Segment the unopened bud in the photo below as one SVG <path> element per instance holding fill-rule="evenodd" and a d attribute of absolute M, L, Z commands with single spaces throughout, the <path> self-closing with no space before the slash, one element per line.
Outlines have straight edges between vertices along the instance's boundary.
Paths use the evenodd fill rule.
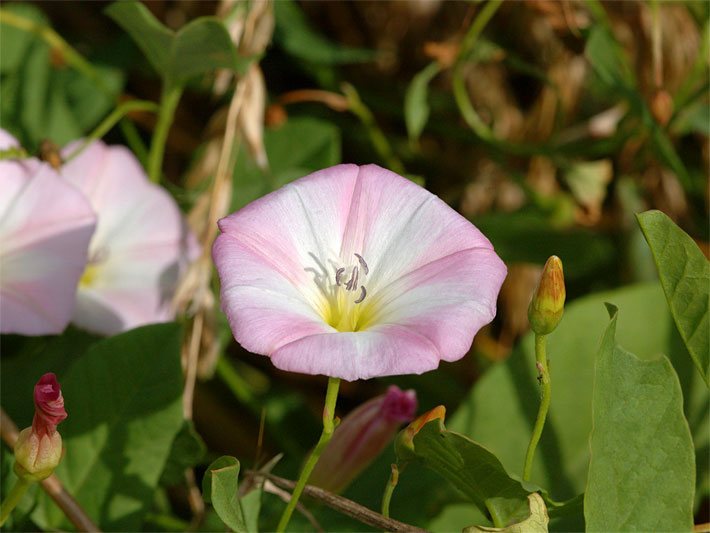
<path fill-rule="evenodd" d="M 563 315 L 566 293 L 562 262 L 557 256 L 551 256 L 547 261 L 544 267 L 541 278 L 528 309 L 528 316 L 531 328 L 537 335 L 545 335 L 551 333 L 558 325 Z"/>
<path fill-rule="evenodd" d="M 332 439 L 322 454 L 310 478 L 309 483 L 333 492 L 341 492 L 375 459 L 392 440 L 401 425 L 412 420 L 416 412 L 417 406 L 416 393 L 412 390 L 404 391 L 393 385 L 388 388 L 387 392 L 366 402 L 345 416 L 334 432 Z"/>
<path fill-rule="evenodd" d="M 666 126 L 673 114 L 674 108 L 673 97 L 664 89 L 657 89 L 651 100 L 650 106 L 651 112 L 656 121 L 662 126 Z"/>
<path fill-rule="evenodd" d="M 33 431 L 33 427 L 28 427 L 20 432 L 15 448 L 15 465 L 14 470 L 18 477 L 33 481 L 40 481 L 50 476 L 61 460 L 62 452 L 62 440 L 60 434 L 56 430 L 52 436 L 47 434 L 41 435 Z"/>
<path fill-rule="evenodd" d="M 442 428 L 445 419 L 446 409 L 444 405 L 440 405 L 423 414 L 413 421 L 404 429 L 399 433 L 395 441 L 395 451 L 399 460 L 405 460 L 413 455 L 414 448 L 413 440 L 416 435 L 427 423 L 438 419 Z"/>
<path fill-rule="evenodd" d="M 61 460 L 62 452 L 62 440 L 60 434 L 56 431 L 56 426 L 67 417 L 59 383 L 53 373 L 47 373 L 40 378 L 34 389 L 34 397 L 35 411 L 32 426 L 21 431 L 15 446 L 15 471 L 18 476 L 26 480 L 37 481 L 44 479 L 52 473 Z"/>

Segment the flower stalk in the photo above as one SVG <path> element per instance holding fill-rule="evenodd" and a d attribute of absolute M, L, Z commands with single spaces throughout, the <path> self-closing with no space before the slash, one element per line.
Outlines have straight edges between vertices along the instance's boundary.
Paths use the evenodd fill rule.
<path fill-rule="evenodd" d="M 389 512 L 390 502 L 395 489 L 398 483 L 399 474 L 399 470 L 397 464 L 391 464 L 391 473 L 383 494 L 382 504 L 382 508 L 381 512 L 384 517 L 389 518 Z"/>
<path fill-rule="evenodd" d="M 301 495 L 315 466 L 320 456 L 330 441 L 336 426 L 335 417 L 335 410 L 340 382 L 339 378 L 330 377 L 328 381 L 325 403 L 323 411 L 323 429 L 320 437 L 313 451 L 306 462 L 303 468 L 288 504 L 281 517 L 277 529 L 278 533 L 284 532 L 297 505 Z"/>
<path fill-rule="evenodd" d="M 150 181 L 154 183 L 159 183 L 161 178 L 161 171 L 165 148 L 167 142 L 168 134 L 174 118 L 174 114 L 182 94 L 182 87 L 177 86 L 164 89 L 161 98 L 157 121 L 150 149 L 148 161 L 148 173 Z"/>
<path fill-rule="evenodd" d="M 20 477 L 16 481 L 6 498 L 0 506 L 0 528 L 4 525 L 10 514 L 18 504 L 29 487 L 33 483 L 30 480 Z"/>
<path fill-rule="evenodd" d="M 526 454 L 523 473 L 523 481 L 529 481 L 531 475 L 533 460 L 536 448 L 542 433 L 551 401 L 551 384 L 548 361 L 546 351 L 546 342 L 547 336 L 536 334 L 535 340 L 536 365 L 538 372 L 538 378 L 541 388 L 541 401 L 538 413 Z"/>

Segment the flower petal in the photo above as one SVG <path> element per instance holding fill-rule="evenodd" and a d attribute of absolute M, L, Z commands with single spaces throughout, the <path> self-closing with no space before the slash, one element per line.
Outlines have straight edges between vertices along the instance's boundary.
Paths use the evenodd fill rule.
<path fill-rule="evenodd" d="M 190 256 L 192 236 L 187 230 L 181 214 L 173 199 L 164 189 L 150 182 L 136 158 L 126 148 L 95 142 L 62 168 L 62 175 L 85 193 L 98 215 L 98 227 L 90 246 L 91 264 L 87 273 L 88 281 L 79 288 L 77 309 L 72 320 L 78 325 L 92 331 L 104 334 L 113 334 L 145 324 L 171 320 L 174 316 L 171 306 L 171 298 L 180 275 Z M 69 153 L 77 147 L 75 142 L 64 148 L 63 153 Z"/>
<path fill-rule="evenodd" d="M 372 321 L 379 324 L 398 324 L 412 329 L 429 339 L 436 348 L 443 360 L 454 361 L 464 356 L 469 350 L 475 334 L 495 317 L 497 296 L 506 274 L 506 267 L 493 250 L 486 248 L 473 248 L 459 251 L 424 265 L 384 287 L 367 303 L 377 309 Z"/>
<path fill-rule="evenodd" d="M 492 250 L 492 246 L 486 237 L 466 219 L 437 197 L 409 180 L 376 165 L 367 165 L 361 167 L 352 197 L 345 234 L 343 238 L 341 256 L 348 257 L 355 253 L 361 254 L 368 262 L 370 273 L 367 283 L 368 294 L 372 294 L 381 287 L 426 264 L 463 249 L 476 248 L 486 248 Z"/>
<path fill-rule="evenodd" d="M 327 258 L 336 258 L 339 252 L 358 169 L 357 165 L 338 165 L 312 174 L 265 196 L 253 202 L 237 212 L 219 221 L 220 229 L 270 260 L 274 267 L 282 271 L 292 279 L 294 283 L 312 285 L 313 273 L 309 269 L 329 269 L 333 275 L 332 265 L 318 263 Z"/>
<path fill-rule="evenodd" d="M 408 374 L 420 374 L 438 367 L 440 357 L 437 348 L 428 338 L 409 328 L 399 325 L 379 325 L 364 331 L 346 333 L 340 332 L 318 334 L 304 337 L 282 346 L 271 354 L 271 360 L 276 367 L 283 370 L 318 375 L 325 375 L 351 381 L 381 376 Z"/>
<path fill-rule="evenodd" d="M 82 194 L 64 181 L 47 165 L 31 161 L 24 162 L 2 161 L 0 165 L 4 201 L 0 201 L 0 239 L 3 244 L 0 253 L 0 332 L 33 335 L 61 333 L 68 323 L 74 308 L 77 283 L 86 265 L 88 245 L 95 227 L 95 214 Z"/>
<path fill-rule="evenodd" d="M 213 258 L 223 280 L 221 288 L 221 302 L 236 338 L 245 349 L 257 353 L 270 353 L 284 344 L 305 336 L 334 330 L 324 322 L 307 299 L 310 295 L 299 292 L 289 273 L 271 262 L 268 257 L 253 250 L 229 234 L 223 233 L 216 240 L 213 250 Z"/>

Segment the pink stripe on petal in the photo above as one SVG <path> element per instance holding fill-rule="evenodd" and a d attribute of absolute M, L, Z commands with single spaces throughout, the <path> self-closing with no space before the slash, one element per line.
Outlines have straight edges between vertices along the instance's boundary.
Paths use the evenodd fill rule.
<path fill-rule="evenodd" d="M 370 293 L 382 286 L 423 265 L 463 249 L 472 248 L 492 248 L 490 242 L 478 229 L 439 198 L 407 179 L 375 165 L 360 166 L 358 181 L 350 208 L 347 228 L 342 245 L 342 256 L 347 257 L 354 253 L 359 253 L 367 260 L 371 273 L 368 283 Z"/>
<path fill-rule="evenodd" d="M 332 266 L 327 264 L 318 265 L 316 259 L 322 262 L 327 258 L 335 259 L 339 251 L 340 243 L 345 227 L 347 208 L 350 202 L 358 167 L 354 165 L 339 165 L 312 174 L 265 196 L 253 202 L 237 212 L 219 221 L 221 231 L 270 259 L 273 267 L 288 271 L 300 281 L 311 278 L 306 273 L 305 268 L 321 269 L 321 266 L 332 270 Z"/>

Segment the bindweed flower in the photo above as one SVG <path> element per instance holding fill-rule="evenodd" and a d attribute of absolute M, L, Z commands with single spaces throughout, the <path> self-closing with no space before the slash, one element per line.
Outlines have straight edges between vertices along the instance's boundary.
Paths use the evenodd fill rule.
<path fill-rule="evenodd" d="M 387 392 L 366 402 L 347 415 L 335 430 L 331 440 L 319 459 L 310 478 L 309 483 L 333 492 L 339 492 L 345 489 L 383 450 L 392 440 L 400 425 L 413 419 L 417 406 L 416 394 L 414 390 L 404 391 L 393 385 L 388 388 Z"/>
<path fill-rule="evenodd" d="M 537 335 L 545 335 L 551 333 L 558 325 L 563 315 L 566 293 L 562 262 L 557 256 L 551 256 L 547 261 L 544 267 L 541 278 L 528 309 L 528 316 L 531 328 Z"/>
<path fill-rule="evenodd" d="M 53 373 L 47 373 L 40 378 L 34 389 L 34 397 L 35 411 L 32 426 L 21 431 L 14 449 L 16 461 L 15 466 L 15 471 L 18 477 L 33 481 L 39 481 L 49 476 L 60 462 L 62 454 L 62 439 L 55 427 L 67 417 L 59 383 Z"/>
<path fill-rule="evenodd" d="M 101 142 L 94 142 L 76 157 L 64 165 L 61 171 L 62 175 L 85 194 L 98 216 L 97 228 L 90 245 L 89 262 L 80 280 L 73 322 L 90 331 L 103 334 L 113 334 L 150 323 L 169 321 L 174 317 L 171 299 L 180 274 L 188 260 L 192 235 L 188 232 L 176 203 L 164 189 L 150 182 L 137 160 L 130 151 L 120 146 L 108 146 Z M 73 152 L 79 142 L 65 146 L 64 155 Z"/>
<path fill-rule="evenodd" d="M 77 285 L 87 262 L 87 251 L 96 221 L 92 208 L 81 192 L 61 178 L 49 165 L 36 159 L 11 160 L 0 160 L 0 333 L 17 333 L 27 335 L 59 334 L 68 325 L 75 307 L 75 296 Z M 0 129 L 0 151 L 20 146 L 18 141 Z"/>
<path fill-rule="evenodd" d="M 354 380 L 381 376 L 424 372 L 438 367 L 440 360 L 455 361 L 466 355 L 476 332 L 495 317 L 496 299 L 507 270 L 484 235 L 437 197 L 406 179 L 377 166 L 340 165 L 313 173 L 260 199 L 218 222 L 222 232 L 214 244 L 213 255 L 221 282 L 221 302 L 237 341 L 247 350 L 269 356 L 276 367 L 284 370 Z"/>

